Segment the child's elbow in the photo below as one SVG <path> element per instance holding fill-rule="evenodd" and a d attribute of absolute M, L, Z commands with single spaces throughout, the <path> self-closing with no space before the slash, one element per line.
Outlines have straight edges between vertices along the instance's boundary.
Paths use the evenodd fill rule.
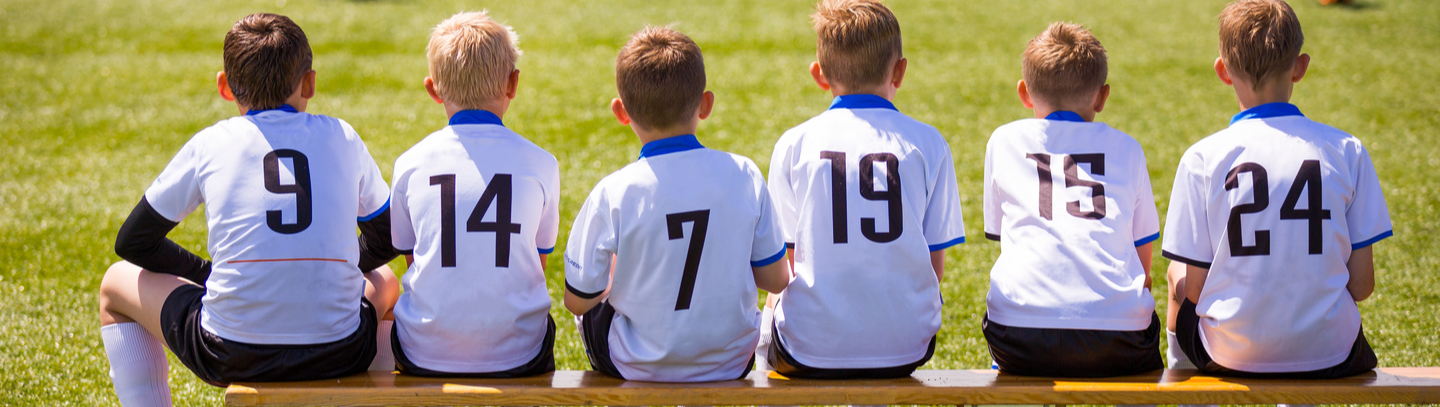
<path fill-rule="evenodd" d="M 1350 293 L 1354 301 L 1358 303 L 1367 299 L 1373 294 L 1374 288 L 1373 284 L 1366 285 L 1358 284 L 1354 284 L 1346 288 Z"/>

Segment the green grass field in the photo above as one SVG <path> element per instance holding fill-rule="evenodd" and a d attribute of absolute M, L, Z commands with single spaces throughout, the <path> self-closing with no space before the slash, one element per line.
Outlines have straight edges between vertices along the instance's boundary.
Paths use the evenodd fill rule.
<path fill-rule="evenodd" d="M 672 25 L 695 38 L 705 52 L 710 88 L 718 95 L 714 116 L 702 124 L 698 135 L 707 146 L 749 156 L 766 169 L 774 141 L 783 131 L 824 110 L 830 98 L 810 81 L 806 68 L 813 59 L 814 36 L 807 23 L 812 1 L 441 2 L 429 1 L 200 2 L 81 0 L 0 0 L 0 236 L 0 405 L 115 405 L 98 330 L 95 293 L 105 268 L 117 259 L 111 248 L 117 228 L 151 181 L 190 135 L 237 111 L 216 95 L 214 78 L 221 65 L 221 41 L 234 20 L 254 11 L 288 14 L 306 30 L 314 51 L 319 86 L 309 111 L 344 118 L 360 132 L 388 178 L 395 157 L 447 121 L 422 90 L 429 28 L 454 12 L 486 8 L 522 36 L 521 90 L 505 122 L 561 159 L 563 185 L 561 247 L 575 212 L 598 179 L 636 158 L 640 145 L 631 133 L 613 120 L 606 105 L 613 96 L 613 58 L 630 33 L 646 25 Z M 1052 21 L 1067 20 L 1089 26 L 1109 50 L 1112 98 L 1098 119 L 1131 134 L 1145 146 L 1158 204 L 1164 212 L 1177 159 L 1188 145 L 1226 126 L 1237 102 L 1210 69 L 1217 47 L 1215 24 L 1224 1 L 1086 1 L 965 2 L 891 0 L 903 30 L 910 70 L 896 102 L 902 111 L 938 127 L 951 143 L 971 242 L 949 251 L 943 332 L 931 369 L 986 368 L 990 360 L 979 330 L 989 271 L 1000 245 L 979 238 L 982 165 L 984 144 L 993 128 L 1028 115 L 1013 93 L 1024 43 Z M 1299 85 L 1295 101 L 1308 116 L 1356 134 L 1369 146 L 1388 200 L 1397 236 L 1376 246 L 1377 294 L 1361 305 L 1367 332 L 1384 366 L 1440 366 L 1440 276 L 1440 229 L 1440 149 L 1433 140 L 1440 123 L 1440 2 L 1362 0 L 1359 8 L 1320 7 L 1312 0 L 1292 0 L 1308 35 L 1305 50 L 1314 57 L 1308 77 Z M 172 358 L 171 383 L 177 404 L 220 404 L 222 391 L 199 382 Z M 560 324 L 557 354 L 559 369 L 588 369 L 572 324 Z M 205 220 L 197 214 L 170 236 L 198 253 L 205 253 Z M 552 261 L 548 273 L 552 298 L 561 297 L 562 263 Z M 551 313 L 562 322 L 570 317 L 557 300 Z M 1163 296 L 1164 274 L 1157 274 L 1157 297 Z"/>

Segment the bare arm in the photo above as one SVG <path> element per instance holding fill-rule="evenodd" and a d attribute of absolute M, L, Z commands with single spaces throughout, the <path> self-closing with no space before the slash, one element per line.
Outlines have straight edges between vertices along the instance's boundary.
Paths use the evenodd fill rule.
<path fill-rule="evenodd" d="M 751 267 L 753 272 L 757 287 L 765 290 L 771 293 L 779 293 L 783 291 L 789 283 L 791 275 L 788 261 L 777 261 L 768 265 L 759 267 Z"/>
<path fill-rule="evenodd" d="M 548 254 L 539 254 L 539 258 L 542 268 L 542 272 L 547 268 L 548 262 L 547 263 L 548 258 Z"/>
<path fill-rule="evenodd" d="M 943 281 L 945 258 L 945 249 L 930 252 L 931 261 L 932 267 L 937 277 L 937 281 Z"/>
<path fill-rule="evenodd" d="M 1151 273 L 1153 248 L 1153 241 L 1137 247 L 1136 248 L 1145 276 L 1144 288 L 1148 289 L 1153 289 L 1153 281 Z"/>
<path fill-rule="evenodd" d="M 1346 265 L 1349 272 L 1349 280 L 1345 286 L 1355 301 L 1359 302 L 1365 300 L 1373 293 L 1375 282 L 1372 247 L 1368 246 L 1352 251 Z"/>
<path fill-rule="evenodd" d="M 1202 268 L 1186 264 L 1186 273 L 1181 283 L 1184 287 L 1187 299 L 1193 303 L 1199 304 L 1199 298 L 1207 277 L 1209 269 Z"/>

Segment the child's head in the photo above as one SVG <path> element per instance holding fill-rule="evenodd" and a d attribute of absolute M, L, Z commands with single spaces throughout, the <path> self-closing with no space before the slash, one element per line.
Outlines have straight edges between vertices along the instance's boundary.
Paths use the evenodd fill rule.
<path fill-rule="evenodd" d="M 518 75 L 515 65 L 522 51 L 518 48 L 518 36 L 510 27 L 499 24 L 482 11 L 457 13 L 435 27 L 427 47 L 428 72 L 427 87 L 437 101 L 442 101 L 455 110 L 480 109 L 503 109 L 509 99 L 513 97 Z"/>
<path fill-rule="evenodd" d="M 1228 5 L 1220 15 L 1219 40 L 1220 59 L 1229 77 L 1248 84 L 1253 91 L 1259 91 L 1273 81 L 1291 82 L 1304 40 L 1301 26 L 1295 13 L 1285 2 L 1278 0 L 1238 0 Z"/>
<path fill-rule="evenodd" d="M 834 88 L 836 94 L 865 93 L 879 93 L 879 89 L 903 73 L 901 33 L 898 21 L 892 12 L 878 0 L 823 0 L 817 6 L 817 10 L 811 17 L 817 36 L 817 61 L 819 73 L 812 65 L 812 73 L 818 82 L 822 81 L 819 72 L 823 73 L 822 87 Z"/>
<path fill-rule="evenodd" d="M 1028 43 L 1022 57 L 1022 94 L 1028 91 L 1029 98 L 1036 104 L 1042 104 L 1052 109 L 1079 112 L 1095 110 L 1097 97 L 1106 85 L 1108 71 L 1106 50 L 1089 31 L 1078 25 L 1062 22 L 1055 22 Z"/>
<path fill-rule="evenodd" d="M 692 131 L 700 119 L 708 115 L 708 105 L 704 102 L 710 93 L 706 91 L 706 77 L 703 58 L 699 46 L 687 36 L 669 28 L 650 27 L 635 33 L 621 50 L 616 60 L 616 82 L 620 99 L 612 105 L 618 116 L 627 116 L 630 123 L 642 130 L 658 132 L 677 132 Z"/>
<path fill-rule="evenodd" d="M 312 54 L 306 35 L 293 21 L 285 16 L 267 13 L 254 13 L 239 20 L 225 36 L 223 48 L 224 68 L 223 81 L 239 105 L 254 110 L 274 109 L 284 104 L 301 88 L 302 81 L 309 77 L 312 82 L 310 92 L 313 92 L 313 76 L 311 76 Z"/>

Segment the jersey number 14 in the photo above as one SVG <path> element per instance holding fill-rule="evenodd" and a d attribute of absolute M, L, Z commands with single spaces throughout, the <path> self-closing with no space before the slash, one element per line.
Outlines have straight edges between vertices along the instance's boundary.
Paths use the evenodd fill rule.
<path fill-rule="evenodd" d="M 511 235 L 521 233 L 521 224 L 512 223 L 512 174 L 495 174 L 484 190 L 475 208 L 467 219 L 466 232 L 496 232 L 495 267 L 509 267 Z M 441 197 L 441 267 L 456 267 L 456 176 L 452 174 L 430 176 L 430 185 L 440 187 Z M 496 207 L 495 222 L 484 222 L 483 217 L 488 211 L 493 202 Z"/>

